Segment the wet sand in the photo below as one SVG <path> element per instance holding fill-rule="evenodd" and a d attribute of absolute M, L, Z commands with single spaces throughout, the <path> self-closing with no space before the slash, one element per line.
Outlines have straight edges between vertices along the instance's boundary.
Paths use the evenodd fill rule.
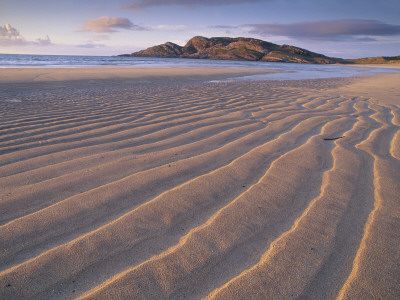
<path fill-rule="evenodd" d="M 0 299 L 270 299 L 398 299 L 400 295 L 400 129 L 400 75 L 391 74 L 355 79 L 213 83 L 207 81 L 241 75 L 240 71 L 180 70 L 125 71 L 98 68 L 101 72 L 69 69 L 65 72 L 31 69 L 0 70 L 0 257 Z M 252 72 L 240 70 L 246 75 Z"/>

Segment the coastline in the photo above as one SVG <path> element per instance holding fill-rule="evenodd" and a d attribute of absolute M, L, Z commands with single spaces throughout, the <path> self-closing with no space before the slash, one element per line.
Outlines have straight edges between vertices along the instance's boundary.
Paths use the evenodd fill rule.
<path fill-rule="evenodd" d="M 165 298 L 184 299 L 282 298 L 343 299 L 394 298 L 400 294 L 398 282 L 400 254 L 397 246 L 400 239 L 399 197 L 400 185 L 400 74 L 384 74 L 353 78 L 317 79 L 293 81 L 208 82 L 238 76 L 265 73 L 261 70 L 190 68 L 108 68 L 70 68 L 0 69 L 1 100 L 0 137 L 0 296 L 15 299 L 32 298 L 49 299 L 72 298 L 86 299 L 111 298 Z"/>

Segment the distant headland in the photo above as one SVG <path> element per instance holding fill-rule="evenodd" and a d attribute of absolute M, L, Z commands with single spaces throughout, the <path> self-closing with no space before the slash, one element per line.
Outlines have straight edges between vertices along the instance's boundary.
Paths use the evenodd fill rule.
<path fill-rule="evenodd" d="M 299 63 L 314 64 L 349 64 L 354 63 L 367 64 L 400 63 L 400 56 L 388 57 L 381 57 L 354 59 L 345 59 L 330 57 L 304 49 L 298 47 L 287 45 L 280 45 L 253 38 L 245 38 L 215 37 L 209 38 L 197 36 L 190 39 L 185 46 L 180 46 L 171 42 L 169 42 L 129 54 L 123 54 L 118 56 L 133 57 L 145 57 L 178 58 L 209 59 L 275 62 Z"/>

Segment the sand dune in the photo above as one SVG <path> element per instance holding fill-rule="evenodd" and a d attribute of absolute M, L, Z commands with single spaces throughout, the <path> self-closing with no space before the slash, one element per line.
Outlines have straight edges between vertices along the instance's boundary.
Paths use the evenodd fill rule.
<path fill-rule="evenodd" d="M 7 299 L 309 299 L 398 299 L 400 295 L 400 160 L 400 98 L 395 97 L 399 75 L 387 75 L 381 88 L 373 85 L 370 98 L 364 81 L 338 79 L 278 82 L 207 83 L 192 75 L 179 83 L 162 73 L 155 82 L 143 81 L 141 76 L 119 79 L 111 72 L 98 82 L 86 77 L 77 82 L 61 77 L 54 81 L 36 81 L 28 71 L 23 86 L 11 77 L 1 83 L 5 87 L 0 104 L 0 299 Z M 370 77 L 371 82 L 382 80 Z"/>

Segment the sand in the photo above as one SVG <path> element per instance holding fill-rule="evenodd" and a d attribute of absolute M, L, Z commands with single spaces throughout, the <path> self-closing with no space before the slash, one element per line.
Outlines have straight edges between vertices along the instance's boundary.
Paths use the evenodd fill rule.
<path fill-rule="evenodd" d="M 400 299 L 400 116 L 399 75 L 392 74 L 353 79 L 212 83 L 207 81 L 240 75 L 240 71 L 156 69 L 152 71 L 98 68 L 89 70 L 26 69 L 0 70 L 0 299 L 367 299 Z"/>

